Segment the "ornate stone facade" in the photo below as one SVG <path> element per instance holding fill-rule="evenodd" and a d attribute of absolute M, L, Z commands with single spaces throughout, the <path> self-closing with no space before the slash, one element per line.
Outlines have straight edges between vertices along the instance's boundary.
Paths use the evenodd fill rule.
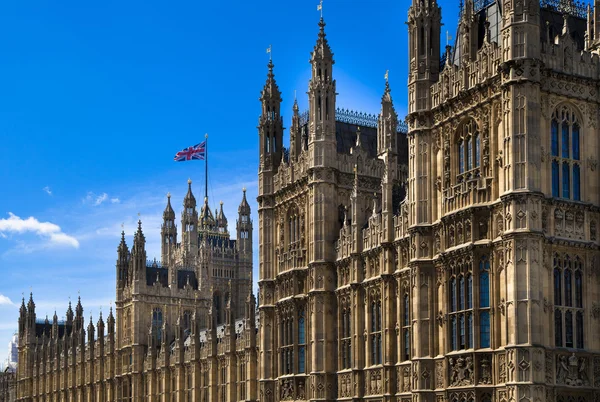
<path fill-rule="evenodd" d="M 303 399 L 293 393 L 295 383 L 305 384 L 305 400 L 438 401 L 599 401 L 600 326 L 598 296 L 600 289 L 598 222 L 600 218 L 600 177 L 598 173 L 598 99 L 600 36 L 600 4 L 588 12 L 575 2 L 526 0 L 464 1 L 456 42 L 440 57 L 441 10 L 435 0 L 413 0 L 408 13 L 409 43 L 408 134 L 399 133 L 388 83 L 384 89 L 373 152 L 365 150 L 365 127 L 354 123 L 351 149 L 339 146 L 347 143 L 334 113 L 337 98 L 333 56 L 325 35 L 323 20 L 311 61 L 312 75 L 308 88 L 309 112 L 301 118 L 294 104 L 289 149 L 282 148 L 283 133 L 279 93 L 270 63 L 267 83 L 261 97 L 259 190 L 260 270 L 260 400 Z"/>
<path fill-rule="evenodd" d="M 116 310 L 114 316 L 112 307 L 105 323 L 101 313 L 96 326 L 90 321 L 85 327 L 82 304 L 79 300 L 74 312 L 69 303 L 65 321 L 59 321 L 55 313 L 52 321 L 36 319 L 35 304 L 32 297 L 21 305 L 19 324 L 19 364 L 17 370 L 18 401 L 85 401 L 89 402 L 118 401 L 211 401 L 258 400 L 256 302 L 252 293 L 252 230 L 251 211 L 244 192 L 237 221 L 237 240 L 231 239 L 222 206 L 213 216 L 206 197 L 199 213 L 196 209 L 196 202 L 189 180 L 181 217 L 182 239 L 178 241 L 174 214 L 169 195 L 161 229 L 162 261 L 147 261 L 144 236 L 140 222 L 130 251 L 122 234 L 116 267 Z"/>
<path fill-rule="evenodd" d="M 14 368 L 10 367 L 4 370 L 4 372 L 0 372 L 0 402 L 16 402 L 16 374 Z"/>

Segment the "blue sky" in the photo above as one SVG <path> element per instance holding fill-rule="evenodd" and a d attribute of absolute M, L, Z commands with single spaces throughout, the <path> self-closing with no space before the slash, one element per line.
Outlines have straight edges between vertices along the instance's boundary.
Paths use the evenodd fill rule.
<path fill-rule="evenodd" d="M 159 229 L 167 191 L 173 194 L 173 204 L 178 216 L 190 176 L 196 195 L 203 194 L 203 162 L 174 163 L 174 152 L 200 141 L 209 132 L 209 196 L 212 207 L 222 200 L 233 231 L 242 187 L 247 187 L 254 215 L 256 248 L 257 139 L 258 97 L 266 79 L 267 47 L 272 44 L 276 78 L 282 92 L 284 121 L 289 126 L 295 89 L 301 110 L 307 109 L 306 90 L 310 75 L 309 56 L 318 35 L 316 1 L 260 1 L 200 2 L 187 0 L 168 2 L 134 0 L 93 2 L 40 0 L 32 2 L 3 2 L 0 6 L 0 178 L 2 185 L 0 212 L 0 362 L 7 358 L 6 346 L 16 327 L 21 294 L 33 290 L 39 317 L 65 314 L 69 298 L 76 299 L 80 291 L 86 317 L 92 312 L 95 322 L 101 306 L 105 312 L 114 298 L 116 249 L 123 223 L 130 245 L 138 212 L 142 219 L 150 258 L 159 256 Z M 383 75 L 388 69 L 396 107 L 401 116 L 406 112 L 407 48 L 406 20 L 408 0 L 356 1 L 326 0 L 323 5 L 327 36 L 335 56 L 334 74 L 338 84 L 337 106 L 377 114 L 384 85 Z M 457 1 L 437 0 L 445 11 L 444 31 L 456 32 Z"/>

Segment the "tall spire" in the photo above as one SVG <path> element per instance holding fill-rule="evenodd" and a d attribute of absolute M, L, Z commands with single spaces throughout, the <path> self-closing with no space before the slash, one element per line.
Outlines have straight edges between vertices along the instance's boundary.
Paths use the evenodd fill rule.
<path fill-rule="evenodd" d="M 333 65 L 333 54 L 327 40 L 325 30 L 326 22 L 325 24 L 324 20 L 322 16 L 319 22 L 319 32 L 317 42 L 314 48 L 312 55 L 312 60 L 323 59 L 327 59 L 332 60 Z"/>

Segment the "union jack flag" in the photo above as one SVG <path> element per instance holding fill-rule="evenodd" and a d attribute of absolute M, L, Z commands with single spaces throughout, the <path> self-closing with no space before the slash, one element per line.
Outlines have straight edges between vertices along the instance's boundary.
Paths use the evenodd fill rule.
<path fill-rule="evenodd" d="M 206 141 L 202 142 L 202 143 L 186 148 L 181 151 L 177 152 L 174 158 L 174 161 L 181 162 L 179 161 L 200 160 L 205 160 L 206 152 Z"/>

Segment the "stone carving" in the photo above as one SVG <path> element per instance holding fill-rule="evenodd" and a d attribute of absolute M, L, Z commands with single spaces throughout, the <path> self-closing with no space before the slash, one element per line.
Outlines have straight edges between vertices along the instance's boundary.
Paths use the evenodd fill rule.
<path fill-rule="evenodd" d="M 578 357 L 573 353 L 571 356 L 561 355 L 557 358 L 556 367 L 556 380 L 557 384 L 563 384 L 573 386 L 587 386 L 589 383 L 587 372 L 588 366 L 586 357 Z"/>
<path fill-rule="evenodd" d="M 339 395 L 341 398 L 350 397 L 352 396 L 352 378 L 350 373 L 346 373 L 339 376 Z"/>
<path fill-rule="evenodd" d="M 592 241 L 596 241 L 597 239 L 597 228 L 596 223 L 595 221 L 591 221 L 590 224 L 590 240 Z"/>
<path fill-rule="evenodd" d="M 491 384 L 492 380 L 491 375 L 491 359 L 490 355 L 485 354 L 487 355 L 482 355 L 481 360 L 480 384 Z"/>
<path fill-rule="evenodd" d="M 404 366 L 402 369 L 402 392 L 410 392 L 412 388 L 411 387 L 411 370 L 410 366 Z"/>
<path fill-rule="evenodd" d="M 473 361 L 471 356 L 463 357 L 461 356 L 456 359 L 452 358 L 449 359 L 450 373 L 450 380 L 451 386 L 458 386 L 469 385 L 473 384 L 473 379 L 474 375 L 473 370 Z"/>
<path fill-rule="evenodd" d="M 444 388 L 444 372 L 443 361 L 438 361 L 436 362 L 435 375 L 435 388 Z"/>
<path fill-rule="evenodd" d="M 506 370 L 506 355 L 504 354 L 500 354 L 499 356 L 498 354 L 499 368 L 499 383 L 505 383 L 507 379 Z"/>
<path fill-rule="evenodd" d="M 372 370 L 370 373 L 369 390 L 368 394 L 374 395 L 378 395 L 383 393 L 382 380 L 382 373 L 380 369 L 376 370 Z"/>
<path fill-rule="evenodd" d="M 281 384 L 280 389 L 281 400 L 293 400 L 294 398 L 293 382 L 289 379 L 285 379 L 287 380 L 283 380 Z"/>
<path fill-rule="evenodd" d="M 545 355 L 545 380 L 546 384 L 552 384 L 553 382 L 553 359 L 552 352 L 547 351 Z"/>

